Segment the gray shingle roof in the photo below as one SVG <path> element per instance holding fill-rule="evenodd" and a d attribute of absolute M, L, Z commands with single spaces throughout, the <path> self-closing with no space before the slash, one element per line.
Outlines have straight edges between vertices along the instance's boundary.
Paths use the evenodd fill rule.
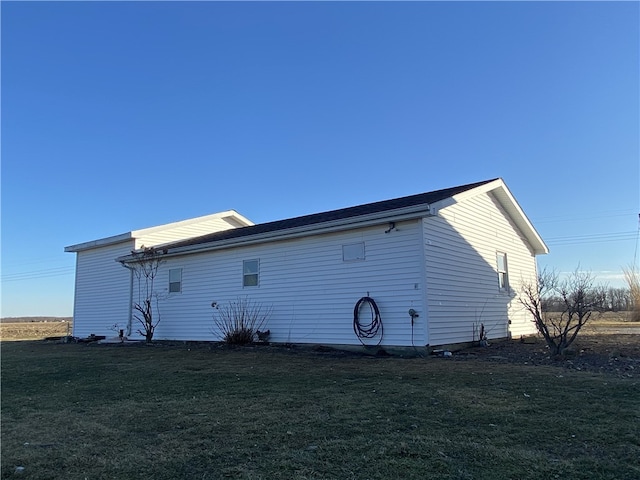
<path fill-rule="evenodd" d="M 167 250 L 176 248 L 207 244 L 216 242 L 300 227 L 367 215 L 414 206 L 431 204 L 496 180 L 492 179 L 484 181 L 450 188 L 382 201 L 355 206 L 319 213 L 275 221 L 222 231 L 164 245 L 160 248 Z"/>

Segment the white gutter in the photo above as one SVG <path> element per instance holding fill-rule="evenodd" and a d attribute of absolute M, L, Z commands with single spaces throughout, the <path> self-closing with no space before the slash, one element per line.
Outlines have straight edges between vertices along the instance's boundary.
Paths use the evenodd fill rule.
<path fill-rule="evenodd" d="M 84 250 L 93 248 L 106 246 L 123 242 L 130 240 L 134 238 L 131 232 L 118 235 L 78 244 L 65 247 L 64 250 L 66 252 L 78 252 Z"/>
<path fill-rule="evenodd" d="M 122 262 L 122 266 L 128 269 L 130 274 L 129 283 L 129 296 L 128 317 L 127 324 L 125 332 L 125 336 L 129 337 L 132 335 L 133 313 L 133 298 L 134 276 L 134 268 L 129 266 Z"/>
<path fill-rule="evenodd" d="M 188 254 L 196 252 L 205 252 L 240 246 L 245 246 L 279 240 L 285 238 L 289 239 L 302 237 L 311 233 L 315 234 L 336 232 L 346 230 L 355 226 L 362 227 L 377 225 L 382 223 L 402 221 L 427 216 L 431 216 L 435 214 L 427 203 L 394 210 L 389 210 L 353 217 L 343 218 L 336 220 L 300 226 L 281 230 L 277 230 L 240 237 L 200 244 L 168 249 L 168 253 L 163 254 L 163 258 Z M 116 259 L 116 261 L 123 263 L 135 261 L 130 254 Z M 162 250 L 162 246 L 157 246 L 157 250 Z"/>

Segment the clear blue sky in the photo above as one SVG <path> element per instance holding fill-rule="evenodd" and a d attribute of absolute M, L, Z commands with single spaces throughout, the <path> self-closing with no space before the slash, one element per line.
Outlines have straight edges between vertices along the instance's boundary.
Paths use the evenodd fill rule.
<path fill-rule="evenodd" d="M 408 195 L 502 176 L 550 248 L 551 254 L 539 258 L 539 264 L 567 272 L 579 267 L 594 272 L 602 282 L 620 287 L 620 268 L 633 262 L 636 252 L 640 198 L 639 145 L 639 4 L 635 2 L 312 3 L 124 2 L 2 2 L 2 316 L 72 314 L 75 254 L 63 253 L 64 246 L 233 208 L 257 223 Z"/>

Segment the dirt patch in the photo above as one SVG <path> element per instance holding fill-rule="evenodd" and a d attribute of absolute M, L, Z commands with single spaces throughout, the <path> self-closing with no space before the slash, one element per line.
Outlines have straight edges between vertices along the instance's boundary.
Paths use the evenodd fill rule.
<path fill-rule="evenodd" d="M 625 377 L 640 377 L 640 334 L 604 333 L 591 330 L 581 334 L 572 345 L 568 354 L 558 358 L 552 357 L 546 344 L 542 338 L 534 337 L 527 338 L 522 341 L 518 340 L 490 342 L 489 347 L 473 347 L 454 353 L 452 358 L 458 361 L 471 360 L 471 359 L 490 362 L 526 364 L 531 365 L 550 365 L 565 369 L 605 373 Z"/>
<path fill-rule="evenodd" d="M 605 373 L 619 376 L 640 378 L 640 335 L 633 334 L 606 333 L 589 330 L 579 336 L 571 347 L 570 352 L 564 357 L 552 357 L 543 339 L 539 337 L 530 337 L 523 340 L 510 340 L 490 341 L 487 347 L 476 346 L 454 352 L 443 360 L 464 361 L 473 360 L 487 362 L 507 363 L 531 365 L 549 365 L 564 369 Z M 128 344 L 144 348 L 164 348 L 221 350 L 272 353 L 296 355 L 307 355 L 342 358 L 349 357 L 361 357 L 400 356 L 409 358 L 417 356 L 428 356 L 424 350 L 419 353 L 409 351 L 401 355 L 389 355 L 383 348 L 378 351 L 349 350 L 320 345 L 258 344 L 239 346 L 229 346 L 219 342 L 196 342 L 156 341 L 149 345 L 142 342 L 135 342 Z M 115 346 L 95 343 L 91 346 Z"/>

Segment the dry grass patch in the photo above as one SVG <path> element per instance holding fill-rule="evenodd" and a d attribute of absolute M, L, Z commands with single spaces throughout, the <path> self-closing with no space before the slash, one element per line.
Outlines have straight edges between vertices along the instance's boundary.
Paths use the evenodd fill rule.
<path fill-rule="evenodd" d="M 72 330 L 72 323 L 64 321 L 56 321 L 54 322 L 28 322 L 6 323 L 0 323 L 0 337 L 3 341 L 10 340 L 34 340 L 43 339 L 49 337 L 58 337 L 71 334 Z"/>
<path fill-rule="evenodd" d="M 34 342 L 2 343 L 2 478 L 14 478 L 16 465 L 24 467 L 23 478 L 196 479 L 240 478 L 247 479 L 520 479 L 563 478 L 624 480 L 640 478 L 640 387 L 636 380 L 548 367 L 437 359 L 378 358 L 258 348 L 214 349 L 203 347 L 63 345 Z"/>

